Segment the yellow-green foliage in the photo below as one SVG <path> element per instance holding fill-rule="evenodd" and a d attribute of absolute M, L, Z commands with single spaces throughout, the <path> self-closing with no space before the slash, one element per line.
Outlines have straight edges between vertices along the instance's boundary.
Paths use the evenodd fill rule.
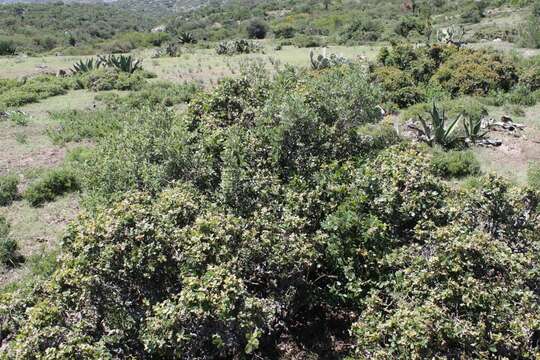
<path fill-rule="evenodd" d="M 439 84 L 453 95 L 485 95 L 492 91 L 498 90 L 507 91 L 511 89 L 516 83 L 518 79 L 515 67 L 511 62 L 502 55 L 485 51 L 478 51 L 466 49 L 462 49 L 454 54 L 437 70 L 431 81 Z"/>

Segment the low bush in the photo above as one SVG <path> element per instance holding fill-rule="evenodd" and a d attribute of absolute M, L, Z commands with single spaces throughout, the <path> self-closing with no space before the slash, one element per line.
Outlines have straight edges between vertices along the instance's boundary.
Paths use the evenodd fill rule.
<path fill-rule="evenodd" d="M 127 72 L 118 71 L 108 68 L 101 68 L 81 74 L 76 80 L 78 87 L 84 89 L 95 91 L 120 90 L 138 90 L 143 86 L 146 80 L 144 74 L 141 72 L 136 72 L 132 74 Z"/>
<path fill-rule="evenodd" d="M 368 42 L 373 42 L 379 40 L 383 31 L 383 27 L 381 23 L 375 20 L 371 19 L 367 17 L 363 17 L 363 18 L 355 20 L 349 25 L 340 33 L 339 38 L 340 42 L 344 44 L 350 45 Z"/>
<path fill-rule="evenodd" d="M 7 39 L 0 39 L 0 56 L 4 56 L 15 55 L 17 50 L 15 43 L 11 40 Z"/>
<path fill-rule="evenodd" d="M 5 176 L 0 176 L 0 206 L 6 206 L 16 199 L 18 195 L 18 189 L 19 180 L 17 176 L 11 175 Z"/>
<path fill-rule="evenodd" d="M 0 216 L 0 264 L 4 266 L 11 267 L 15 266 L 22 261 L 22 258 L 18 251 L 19 249 L 17 242 L 9 236 L 10 232 L 10 226 L 4 216 Z"/>
<path fill-rule="evenodd" d="M 420 17 L 414 16 L 403 16 L 398 22 L 395 26 L 394 32 L 399 35 L 406 38 L 410 36 L 413 32 L 417 34 L 423 34 L 426 30 L 426 21 Z"/>
<path fill-rule="evenodd" d="M 280 27 L 273 30 L 274 34 L 277 39 L 290 39 L 294 37 L 297 31 L 294 27 L 288 26 L 282 26 L 284 27 Z"/>
<path fill-rule="evenodd" d="M 104 102 L 111 107 L 116 107 L 123 106 L 132 109 L 141 108 L 145 106 L 165 106 L 169 107 L 183 103 L 187 103 L 203 88 L 198 84 L 194 82 L 181 84 L 177 84 L 169 82 L 154 82 L 145 84 L 140 90 L 133 92 L 126 96 L 122 96 L 115 94 L 97 95 L 96 99 Z"/>
<path fill-rule="evenodd" d="M 535 61 L 528 62 L 524 65 L 522 70 L 519 75 L 519 84 L 527 88 L 528 90 L 533 91 L 540 90 L 540 58 L 536 58 Z"/>
<path fill-rule="evenodd" d="M 51 118 L 57 124 L 47 130 L 49 137 L 57 144 L 64 144 L 70 142 L 78 142 L 84 140 L 93 140 L 101 138 L 112 132 L 116 131 L 120 128 L 123 117 L 121 113 L 112 111 L 108 109 L 92 111 L 71 110 L 60 112 L 52 113 Z"/>
<path fill-rule="evenodd" d="M 299 48 L 311 48 L 324 46 L 326 44 L 319 38 L 314 36 L 304 35 L 298 35 L 293 39 L 292 44 Z"/>
<path fill-rule="evenodd" d="M 478 175 L 480 172 L 480 164 L 472 151 L 458 151 L 452 150 L 447 152 L 441 151 L 436 151 L 433 155 L 431 162 L 431 166 L 436 174 L 444 178 L 462 178 L 462 177 Z"/>
<path fill-rule="evenodd" d="M 388 103 L 395 104 L 399 107 L 403 108 L 423 101 L 425 96 L 422 90 L 418 87 L 417 87 L 413 78 L 410 74 L 396 67 L 390 66 L 384 66 L 376 69 L 373 74 L 374 80 L 382 87 L 383 91 L 384 101 Z"/>
<path fill-rule="evenodd" d="M 79 182 L 73 171 L 66 169 L 58 169 L 54 170 L 51 170 L 46 173 L 28 187 L 23 194 L 23 198 L 29 202 L 31 206 L 39 206 L 47 202 L 53 201 L 58 197 L 67 193 L 78 191 L 80 187 Z"/>
<path fill-rule="evenodd" d="M 49 97 L 66 94 L 69 89 L 73 87 L 73 83 L 71 79 L 67 78 L 59 78 L 49 75 L 40 75 L 32 78 L 16 81 L 4 81 L 0 86 L 1 91 L 0 94 L 0 107 L 18 107 L 26 104 L 35 102 Z"/>

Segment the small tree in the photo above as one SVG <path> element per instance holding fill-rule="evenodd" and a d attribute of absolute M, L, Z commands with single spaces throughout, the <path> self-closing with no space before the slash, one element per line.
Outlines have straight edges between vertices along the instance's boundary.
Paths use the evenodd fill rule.
<path fill-rule="evenodd" d="M 331 0 L 323 0 L 323 3 L 325 10 L 328 10 L 331 3 Z"/>
<path fill-rule="evenodd" d="M 248 37 L 251 39 L 263 39 L 266 37 L 268 29 L 266 23 L 260 20 L 253 20 L 248 24 L 247 29 Z"/>

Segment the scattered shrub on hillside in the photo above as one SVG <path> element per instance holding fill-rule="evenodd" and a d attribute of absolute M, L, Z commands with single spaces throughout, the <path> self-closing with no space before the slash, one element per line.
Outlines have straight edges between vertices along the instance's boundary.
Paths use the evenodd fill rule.
<path fill-rule="evenodd" d="M 57 197 L 67 193 L 74 192 L 79 190 L 79 181 L 72 171 L 67 169 L 55 169 L 57 170 L 52 170 L 46 173 L 28 187 L 23 194 L 23 198 L 29 202 L 31 206 L 37 207 L 47 202 L 54 201 Z"/>
<path fill-rule="evenodd" d="M 478 175 L 480 172 L 480 164 L 479 162 L 471 151 L 458 151 L 452 150 L 447 152 L 441 151 L 436 151 L 432 157 L 431 164 L 434 172 L 438 175 L 445 178 L 462 178 L 462 177 Z"/>
<path fill-rule="evenodd" d="M 464 22 L 471 23 L 479 23 L 484 16 L 484 11 L 488 4 L 488 2 L 484 0 L 470 0 L 462 7 L 461 18 Z"/>
<path fill-rule="evenodd" d="M 375 68 L 374 74 L 374 80 L 380 85 L 383 90 L 383 95 L 385 102 L 396 105 L 401 108 L 409 106 L 423 101 L 425 96 L 422 90 L 416 86 L 414 80 L 410 74 L 396 67 L 388 66 Z"/>
<path fill-rule="evenodd" d="M 17 191 L 19 180 L 17 176 L 11 175 L 4 176 L 0 176 L 0 206 L 6 206 L 16 199 L 18 194 Z"/>
<path fill-rule="evenodd" d="M 290 26 L 282 26 L 284 27 L 280 27 L 273 30 L 274 34 L 277 39 L 290 39 L 294 37 L 297 31 L 294 27 Z"/>
<path fill-rule="evenodd" d="M 11 40 L 7 39 L 0 39 L 0 56 L 4 56 L 15 55 L 17 50 L 15 43 Z"/>
<path fill-rule="evenodd" d="M 349 25 L 347 26 L 345 30 L 340 33 L 340 41 L 341 43 L 350 45 L 359 43 L 376 41 L 380 39 L 383 28 L 381 23 L 377 21 L 367 17 L 363 17 L 363 18 L 355 20 Z"/>
<path fill-rule="evenodd" d="M 405 37 L 409 37 L 413 31 L 419 34 L 423 34 L 426 29 L 426 21 L 420 17 L 414 16 L 403 16 L 399 21 L 394 28 L 394 32 L 399 35 Z"/>
<path fill-rule="evenodd" d="M 540 90 L 540 58 L 536 58 L 534 61 L 528 62 L 524 65 L 522 70 L 519 75 L 519 84 L 523 86 L 532 91 Z"/>
<path fill-rule="evenodd" d="M 301 35 L 294 37 L 292 44 L 299 48 L 311 48 L 324 46 L 325 44 L 320 38 L 313 36 Z"/>
<path fill-rule="evenodd" d="M 250 21 L 246 28 L 248 38 L 253 39 L 263 39 L 265 38 L 268 31 L 268 27 L 266 23 L 260 20 L 256 19 L 251 21 Z"/>

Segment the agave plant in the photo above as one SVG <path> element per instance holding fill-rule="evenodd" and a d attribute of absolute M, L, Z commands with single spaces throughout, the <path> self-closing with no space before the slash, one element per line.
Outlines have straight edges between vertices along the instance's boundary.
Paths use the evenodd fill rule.
<path fill-rule="evenodd" d="M 73 65 L 72 72 L 76 74 L 89 72 L 99 68 L 102 64 L 101 60 L 98 58 L 99 59 L 90 58 L 92 59 L 80 60 Z"/>
<path fill-rule="evenodd" d="M 474 144 L 479 140 L 485 137 L 489 131 L 482 128 L 482 120 L 480 119 L 469 118 L 465 121 L 464 119 L 463 123 L 465 134 L 467 139 Z"/>
<path fill-rule="evenodd" d="M 193 44 L 197 43 L 197 41 L 191 32 L 184 32 L 179 35 L 178 40 L 180 44 Z"/>
<path fill-rule="evenodd" d="M 423 129 L 423 140 L 431 146 L 434 144 L 438 144 L 444 147 L 449 147 L 454 143 L 456 139 L 453 135 L 456 126 L 462 117 L 460 114 L 456 119 L 452 120 L 448 126 L 445 126 L 449 119 L 446 116 L 444 110 L 438 108 L 434 102 L 429 115 L 430 115 L 431 120 L 429 124 L 420 114 L 418 117 Z"/>
<path fill-rule="evenodd" d="M 98 60 L 103 64 L 107 66 L 115 69 L 119 71 L 129 73 L 133 73 L 138 70 L 142 69 L 142 60 L 136 59 L 130 55 L 120 55 L 118 56 L 114 55 L 110 55 L 106 57 L 102 56 L 99 56 Z"/>

